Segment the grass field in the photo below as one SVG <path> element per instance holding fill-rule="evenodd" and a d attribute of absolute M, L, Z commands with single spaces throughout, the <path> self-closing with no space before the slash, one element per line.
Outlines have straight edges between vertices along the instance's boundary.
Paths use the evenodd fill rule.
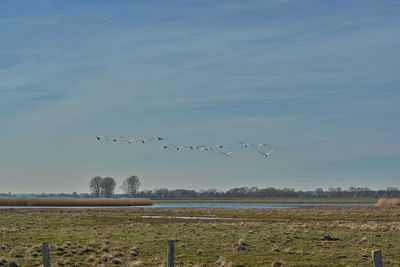
<path fill-rule="evenodd" d="M 303 198 L 293 197 L 274 197 L 246 198 L 238 197 L 236 198 L 197 198 L 189 199 L 191 198 L 179 199 L 152 199 L 152 203 L 165 203 L 194 202 L 240 202 L 263 203 L 376 203 L 378 200 L 378 198 L 373 198 L 359 197 L 355 198 L 351 197 L 307 197 Z"/>
<path fill-rule="evenodd" d="M 44 197 L 0 197 L 0 206 L 136 206 L 151 205 L 152 203 L 149 199 L 139 198 L 66 198 Z"/>
<path fill-rule="evenodd" d="M 13 261 L 22 266 L 40 266 L 41 258 L 40 244 L 44 241 L 50 244 L 52 266 L 139 266 L 141 262 L 145 266 L 160 266 L 166 258 L 166 240 L 176 240 L 175 255 L 177 266 L 269 266 L 274 263 L 282 263 L 288 266 L 372 266 L 371 250 L 382 249 L 385 266 L 400 266 L 400 208 L 359 207 L 311 207 L 287 209 L 171 208 L 140 208 L 81 209 L 0 209 L 0 263 Z M 196 216 L 221 217 L 227 219 L 195 220 L 179 219 L 172 216 Z M 160 216 L 152 218 L 145 218 L 141 216 Z"/>

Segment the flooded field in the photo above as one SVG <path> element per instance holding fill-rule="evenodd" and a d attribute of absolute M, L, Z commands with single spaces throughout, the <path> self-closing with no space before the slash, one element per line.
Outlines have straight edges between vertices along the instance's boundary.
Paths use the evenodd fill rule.
<path fill-rule="evenodd" d="M 301 207 L 324 206 L 374 206 L 376 203 L 283 203 L 263 203 L 229 202 L 187 202 L 189 203 L 181 202 L 168 202 L 164 203 L 158 203 L 150 204 L 143 206 L 139 205 L 131 206 L 96 206 L 53 206 L 0 206 L 0 208 L 21 208 L 19 209 L 54 208 L 66 209 L 71 208 L 117 208 L 126 207 L 137 208 L 141 207 L 148 208 L 243 208 L 247 209 L 252 208 L 294 208 Z"/>

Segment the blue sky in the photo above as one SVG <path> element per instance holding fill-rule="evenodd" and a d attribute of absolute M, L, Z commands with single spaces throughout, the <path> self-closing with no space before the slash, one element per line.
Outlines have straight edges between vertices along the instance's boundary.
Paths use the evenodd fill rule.
<path fill-rule="evenodd" d="M 294 1 L 288 0 L 238 1 L 58 1 L 42 0 L 38 1 L 1 1 L 0 9 L 0 192 L 87 192 L 90 178 L 97 175 L 114 177 L 119 182 L 132 174 L 139 175 L 143 188 L 229 189 L 236 186 L 291 187 L 304 190 L 334 186 L 367 186 L 374 189 L 399 186 L 400 160 L 400 1 Z M 117 143 L 96 142 L 94 135 L 135 137 L 162 136 L 176 144 L 228 144 L 234 152 L 228 157 L 214 153 L 200 153 L 160 151 L 158 144 L 132 145 Z M 254 151 L 240 151 L 237 140 L 272 143 L 276 151 L 266 160 Z"/>

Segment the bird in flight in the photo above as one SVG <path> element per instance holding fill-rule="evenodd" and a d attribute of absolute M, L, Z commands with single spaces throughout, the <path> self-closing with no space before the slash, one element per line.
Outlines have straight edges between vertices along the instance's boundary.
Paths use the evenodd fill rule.
<path fill-rule="evenodd" d="M 173 147 L 177 150 L 181 150 L 179 149 L 181 148 L 173 144 L 171 144 L 169 145 Z"/>
<path fill-rule="evenodd" d="M 212 151 L 214 150 L 210 147 L 202 146 L 200 147 L 200 151 Z"/>
<path fill-rule="evenodd" d="M 260 147 L 262 146 L 266 147 L 264 146 L 268 146 L 271 144 L 261 143 L 257 145 Z"/>
<path fill-rule="evenodd" d="M 273 150 L 270 151 L 266 153 L 259 151 L 258 152 L 264 156 L 265 158 L 269 157 L 267 156 L 273 152 L 275 151 Z"/>
<path fill-rule="evenodd" d="M 135 140 L 137 139 L 133 138 L 129 140 L 121 140 L 124 141 L 130 144 L 133 142 L 137 141 Z"/>
<path fill-rule="evenodd" d="M 165 141 L 165 139 L 161 137 L 150 137 L 149 136 L 148 141 Z"/>
<path fill-rule="evenodd" d="M 255 144 L 251 143 L 246 143 L 242 141 L 238 141 L 238 143 L 242 144 L 243 147 L 253 146 Z"/>
<path fill-rule="evenodd" d="M 230 155 L 232 152 L 228 151 L 230 152 L 219 152 L 225 155 L 226 156 Z"/>

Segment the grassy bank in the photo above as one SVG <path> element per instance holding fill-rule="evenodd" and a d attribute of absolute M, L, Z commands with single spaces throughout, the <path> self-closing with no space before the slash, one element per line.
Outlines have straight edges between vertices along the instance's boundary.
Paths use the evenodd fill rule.
<path fill-rule="evenodd" d="M 0 206 L 132 206 L 151 205 L 152 203 L 149 199 L 139 198 L 104 198 L 100 199 L 94 198 L 61 198 L 39 197 L 4 197 L 0 199 Z"/>
<path fill-rule="evenodd" d="M 264 266 L 268 266 L 275 261 L 290 266 L 372 266 L 371 250 L 383 249 L 383 265 L 388 266 L 400 266 L 400 256 L 398 252 L 398 240 L 400 240 L 400 208 L 381 208 L 375 207 L 310 207 L 291 209 L 269 209 L 159 208 L 132 208 L 92 209 L 79 210 L 75 209 L 0 209 L 0 261 L 15 261 L 21 266 L 39 266 L 41 258 L 40 245 L 44 240 L 51 245 L 51 256 L 52 266 L 134 266 L 140 262 L 147 266 L 159 266 L 165 260 L 166 240 L 176 239 L 175 256 L 177 266 Z M 220 217 L 226 219 L 196 220 L 187 220 L 174 216 L 197 216 Z M 150 218 L 141 216 L 158 216 Z"/>
<path fill-rule="evenodd" d="M 152 199 L 153 203 L 168 203 L 191 202 L 219 202 L 234 203 L 238 202 L 251 203 L 377 203 L 378 198 L 369 198 L 337 197 L 319 197 L 299 198 L 283 197 L 261 198 L 241 198 L 193 198 L 171 199 Z"/>

